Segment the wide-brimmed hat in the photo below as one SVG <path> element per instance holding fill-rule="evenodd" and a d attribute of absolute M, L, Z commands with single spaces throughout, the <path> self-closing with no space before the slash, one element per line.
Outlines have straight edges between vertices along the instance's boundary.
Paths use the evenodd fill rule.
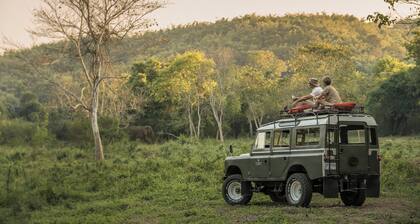
<path fill-rule="evenodd" d="M 314 78 L 310 78 L 308 83 L 311 84 L 315 86 L 319 86 L 318 79 Z"/>

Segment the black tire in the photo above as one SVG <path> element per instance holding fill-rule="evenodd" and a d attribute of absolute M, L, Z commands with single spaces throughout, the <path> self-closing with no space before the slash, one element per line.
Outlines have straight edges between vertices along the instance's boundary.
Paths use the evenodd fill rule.
<path fill-rule="evenodd" d="M 286 198 L 284 192 L 271 192 L 267 194 L 269 195 L 269 196 L 273 202 L 280 203 L 284 203 L 286 202 Z"/>
<path fill-rule="evenodd" d="M 286 185 L 286 192 L 285 196 L 287 201 L 289 205 L 301 207 L 308 207 L 311 201 L 312 197 L 312 185 L 310 180 L 309 179 L 306 174 L 302 173 L 293 173 L 288 179 Z"/>
<path fill-rule="evenodd" d="M 244 205 L 248 204 L 252 197 L 253 192 L 252 191 L 251 183 L 248 181 L 242 181 L 242 177 L 238 174 L 234 174 L 227 177 L 224 181 L 222 191 L 224 200 L 229 204 L 232 205 Z M 240 187 L 237 185 L 240 184 Z"/>
<path fill-rule="evenodd" d="M 362 206 L 365 201 L 366 197 L 365 190 L 360 190 L 356 192 L 347 191 L 343 192 L 340 192 L 340 197 L 343 203 L 347 206 Z"/>

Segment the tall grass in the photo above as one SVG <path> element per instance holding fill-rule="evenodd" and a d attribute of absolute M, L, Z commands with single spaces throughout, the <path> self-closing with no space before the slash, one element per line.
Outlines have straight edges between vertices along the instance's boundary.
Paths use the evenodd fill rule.
<path fill-rule="evenodd" d="M 225 145 L 213 140 L 192 141 L 188 138 L 181 138 L 176 141 L 170 141 L 162 144 L 148 145 L 124 141 L 115 143 L 106 147 L 106 161 L 95 163 L 93 149 L 70 147 L 58 148 L 4 147 L 0 148 L 0 223 L 129 223 L 178 222 L 199 222 L 205 220 L 212 220 L 217 223 L 224 222 L 225 218 L 213 206 L 222 202 L 220 190 L 223 174 L 223 166 L 227 145 L 234 144 L 235 154 L 248 152 L 252 139 L 229 140 Z M 382 185 L 384 193 L 408 196 L 419 193 L 419 184 L 420 138 L 391 138 L 382 140 Z"/>

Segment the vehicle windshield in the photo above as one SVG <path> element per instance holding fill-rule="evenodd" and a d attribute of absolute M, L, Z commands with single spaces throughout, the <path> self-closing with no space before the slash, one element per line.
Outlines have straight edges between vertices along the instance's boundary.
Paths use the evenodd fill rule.
<path fill-rule="evenodd" d="M 271 136 L 271 132 L 260 132 L 259 134 L 258 132 L 256 139 L 254 149 L 254 151 L 261 151 L 270 150 Z"/>

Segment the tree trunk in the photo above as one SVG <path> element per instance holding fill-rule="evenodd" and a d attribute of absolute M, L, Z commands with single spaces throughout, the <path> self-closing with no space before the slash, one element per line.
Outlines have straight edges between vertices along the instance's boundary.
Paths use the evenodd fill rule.
<path fill-rule="evenodd" d="M 249 124 L 250 137 L 253 137 L 253 129 L 252 120 L 248 118 Z"/>
<path fill-rule="evenodd" d="M 221 121 L 216 123 L 218 123 L 219 134 L 220 140 L 222 142 L 224 142 L 223 130 L 222 123 Z"/>
<path fill-rule="evenodd" d="M 197 108 L 198 123 L 197 124 L 197 133 L 196 138 L 199 139 L 200 137 L 201 121 L 201 114 L 200 103 L 198 103 Z"/>
<path fill-rule="evenodd" d="M 196 134 L 194 125 L 192 117 L 192 110 L 190 105 L 187 111 L 188 113 L 188 119 L 190 132 L 190 136 L 191 138 L 195 136 Z"/>
<path fill-rule="evenodd" d="M 211 99 L 210 102 L 210 104 L 213 114 L 214 117 L 218 127 L 218 134 L 216 135 L 216 139 L 217 139 L 219 135 L 221 137 L 219 138 L 221 142 L 224 142 L 223 129 L 223 108 L 220 109 L 220 115 L 216 108 L 216 106 L 214 100 Z"/>
<path fill-rule="evenodd" d="M 91 111 L 90 116 L 91 124 L 95 146 L 95 150 L 96 160 L 103 160 L 104 158 L 103 146 L 102 144 L 98 123 L 98 91 L 100 91 L 96 88 L 93 88 L 93 93 L 91 105 Z"/>

